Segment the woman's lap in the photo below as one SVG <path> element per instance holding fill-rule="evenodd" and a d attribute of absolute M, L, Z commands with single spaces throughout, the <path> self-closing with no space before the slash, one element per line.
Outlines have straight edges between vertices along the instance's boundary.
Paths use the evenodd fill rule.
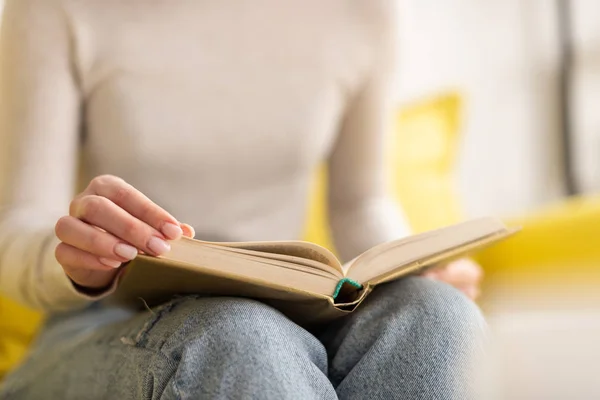
<path fill-rule="evenodd" d="M 375 390 L 415 399 L 430 382 L 421 382 L 408 370 L 413 362 L 416 369 L 427 370 L 439 384 L 455 365 L 437 365 L 442 358 L 446 364 L 465 363 L 465 355 L 459 355 L 474 337 L 480 316 L 461 294 L 443 284 L 419 278 L 412 278 L 375 290 L 369 300 L 350 317 L 333 324 L 318 338 L 262 303 L 246 299 L 185 297 L 174 300 L 149 312 L 138 313 L 117 308 L 93 307 L 83 312 L 57 316 L 48 323 L 23 367 L 10 376 L 0 398 L 60 399 L 145 398 L 231 398 L 233 392 L 240 398 L 346 398 L 359 397 L 357 391 L 372 384 Z M 444 398 L 459 398 L 453 389 L 441 387 Z M 394 387 L 398 382 L 389 382 L 389 373 L 403 381 L 404 387 Z M 344 382 L 345 374 L 352 375 L 352 381 Z M 377 371 L 382 366 L 393 371 Z M 398 352 L 406 353 L 403 357 L 395 357 Z"/>
<path fill-rule="evenodd" d="M 197 332 L 203 321 L 208 321 L 203 337 L 221 347 L 218 353 L 194 358 L 195 368 L 206 366 L 208 370 L 220 364 L 223 369 L 232 368 L 228 363 L 219 362 L 233 355 L 226 352 L 254 351 L 275 334 L 279 336 L 278 349 L 271 347 L 269 354 L 275 357 L 285 356 L 287 350 L 283 346 L 295 342 L 302 352 L 312 346 L 323 347 L 315 337 L 290 321 L 277 311 L 257 301 L 237 298 L 188 296 L 175 299 L 150 311 L 138 312 L 125 309 L 95 306 L 82 311 L 54 316 L 45 326 L 23 366 L 7 378 L 5 392 L 0 391 L 0 398 L 81 399 L 88 393 L 90 399 L 119 398 L 186 398 L 166 387 L 177 368 L 177 359 L 185 356 L 179 346 L 190 338 L 190 332 Z M 320 353 L 323 369 L 327 365 L 324 347 Z M 268 332 L 264 330 L 252 332 L 253 327 L 270 328 Z M 290 353 L 289 364 L 299 355 Z M 204 376 L 218 386 L 215 377 Z M 257 366 L 247 365 L 248 372 Z M 244 383 L 239 381 L 231 383 L 231 386 Z M 203 340 L 201 332 L 195 340 Z"/>

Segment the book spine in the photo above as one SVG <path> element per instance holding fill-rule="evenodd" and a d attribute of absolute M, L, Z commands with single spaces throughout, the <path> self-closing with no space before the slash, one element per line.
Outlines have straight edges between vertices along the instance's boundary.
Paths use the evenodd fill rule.
<path fill-rule="evenodd" d="M 338 283 L 332 296 L 333 299 L 335 300 L 338 296 L 339 295 L 344 284 L 347 283 L 352 286 L 356 287 L 360 291 L 363 287 L 361 284 L 349 278 L 342 278 Z"/>

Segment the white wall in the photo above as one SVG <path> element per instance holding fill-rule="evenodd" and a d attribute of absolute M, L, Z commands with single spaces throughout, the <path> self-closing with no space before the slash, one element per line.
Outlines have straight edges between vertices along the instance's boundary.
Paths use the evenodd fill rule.
<path fill-rule="evenodd" d="M 459 186 L 464 195 L 467 211 L 473 215 L 493 213 L 517 213 L 561 197 L 562 186 L 558 132 L 557 72 L 558 50 L 555 2 L 546 0 L 498 0 L 494 1 L 460 0 L 404 0 L 401 19 L 402 65 L 398 90 L 400 102 L 409 101 L 450 88 L 464 92 L 466 102 L 458 179 Z M 577 147 L 581 180 L 587 190 L 600 190 L 600 164 L 597 160 L 600 153 L 600 98 L 600 2 L 593 0 L 573 0 L 579 45 L 586 55 L 577 85 L 578 133 L 583 139 Z"/>
<path fill-rule="evenodd" d="M 574 103 L 576 115 L 577 141 L 576 148 L 580 157 L 577 166 L 581 185 L 585 190 L 599 192 L 600 188 L 600 42 L 600 2 L 592 0 L 582 1 L 575 2 L 580 6 L 575 8 L 574 19 L 578 22 L 574 29 L 578 50 L 578 56 L 576 64 L 577 73 L 576 78 Z"/>

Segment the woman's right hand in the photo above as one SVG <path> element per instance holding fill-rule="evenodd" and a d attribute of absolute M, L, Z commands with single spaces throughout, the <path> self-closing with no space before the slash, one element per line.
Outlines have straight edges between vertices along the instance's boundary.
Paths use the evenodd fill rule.
<path fill-rule="evenodd" d="M 84 289 L 95 291 L 109 287 L 117 275 L 121 264 L 135 258 L 140 251 L 156 256 L 169 252 L 170 246 L 167 240 L 174 240 L 183 236 L 194 237 L 193 229 L 188 225 L 179 223 L 175 218 L 125 181 L 115 176 L 103 175 L 93 179 L 86 189 L 72 200 L 68 216 L 61 217 L 56 224 L 55 231 L 61 242 L 55 249 L 56 258 L 72 281 Z"/>

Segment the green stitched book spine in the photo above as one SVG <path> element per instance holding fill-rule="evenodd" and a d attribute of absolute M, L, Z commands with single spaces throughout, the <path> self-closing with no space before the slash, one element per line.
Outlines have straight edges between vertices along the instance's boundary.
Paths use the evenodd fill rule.
<path fill-rule="evenodd" d="M 334 300 L 336 299 L 340 292 L 342 287 L 343 287 L 344 283 L 347 283 L 355 287 L 360 290 L 364 287 L 359 283 L 349 278 L 342 278 L 338 283 L 332 296 Z"/>

